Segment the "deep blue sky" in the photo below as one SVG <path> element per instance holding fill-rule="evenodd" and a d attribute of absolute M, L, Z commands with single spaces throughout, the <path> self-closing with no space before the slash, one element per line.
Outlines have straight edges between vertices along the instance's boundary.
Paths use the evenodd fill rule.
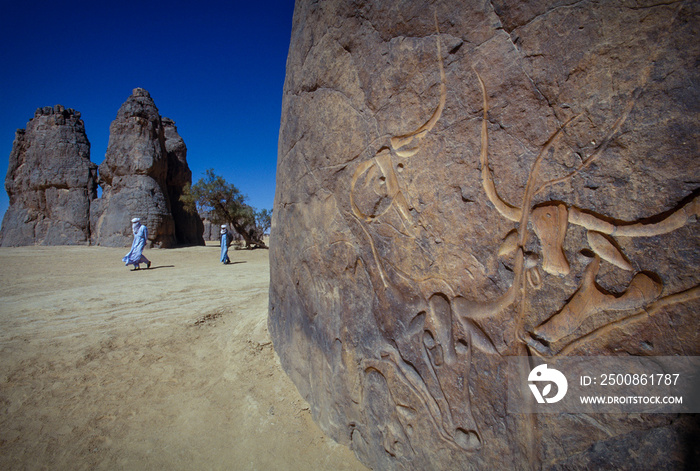
<path fill-rule="evenodd" d="M 94 1 L 0 0 L 0 94 L 2 109 L 0 116 L 0 175 L 5 176 L 16 129 L 25 127 L 37 108 L 58 104 L 80 111 L 91 146 L 91 160 L 99 165 L 104 159 L 109 137 L 109 127 L 121 106 L 137 86 L 148 90 L 162 116 L 173 119 L 188 148 L 187 158 L 195 183 L 209 167 L 240 189 L 252 207 L 272 209 L 283 82 L 290 38 L 294 0 L 230 1 Z M 10 204 L 4 186 L 0 193 L 0 218 Z"/>

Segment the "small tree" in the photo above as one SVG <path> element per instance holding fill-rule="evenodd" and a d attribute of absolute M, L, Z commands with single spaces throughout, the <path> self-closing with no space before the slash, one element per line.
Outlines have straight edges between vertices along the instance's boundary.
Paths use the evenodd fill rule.
<path fill-rule="evenodd" d="M 268 211 L 267 209 L 263 209 L 255 213 L 255 218 L 257 227 L 263 235 L 267 233 L 271 227 L 271 223 L 272 211 Z"/>
<path fill-rule="evenodd" d="M 245 203 L 246 198 L 234 185 L 227 182 L 223 177 L 216 175 L 212 168 L 206 171 L 206 176 L 190 187 L 185 187 L 181 201 L 190 208 L 194 207 L 199 211 L 211 214 L 212 222 L 216 224 L 228 224 L 244 238 L 247 248 L 258 247 L 267 247 L 262 240 L 263 232 L 256 226 L 256 214 L 254 209 Z M 268 210 L 263 210 L 266 214 Z"/>

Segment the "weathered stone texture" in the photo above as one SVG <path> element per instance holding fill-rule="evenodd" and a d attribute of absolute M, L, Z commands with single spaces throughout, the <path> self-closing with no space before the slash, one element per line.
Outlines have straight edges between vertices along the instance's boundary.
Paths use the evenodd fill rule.
<path fill-rule="evenodd" d="M 180 198 L 183 194 L 184 188 L 192 182 L 192 173 L 186 161 L 187 148 L 184 141 L 177 131 L 175 123 L 172 119 L 163 117 L 162 122 L 164 127 L 165 143 L 165 149 L 167 153 L 167 191 L 175 226 L 175 237 L 178 244 L 185 245 L 204 245 L 203 233 L 204 229 L 203 222 L 197 213 L 186 209 Z"/>
<path fill-rule="evenodd" d="M 4 246 L 41 244 L 47 245 L 86 244 L 90 243 L 109 246 L 130 246 L 132 237 L 130 219 L 140 216 L 149 229 L 150 245 L 165 247 L 176 245 L 203 245 L 203 226 L 199 215 L 186 210 L 180 199 L 185 186 L 191 183 L 191 172 L 186 160 L 187 149 L 172 119 L 160 117 L 155 104 L 146 90 L 137 88 L 120 109 L 110 128 L 110 141 L 104 162 L 99 167 L 99 180 L 104 190 L 101 198 L 97 198 L 98 166 L 90 161 L 90 145 L 79 113 L 61 106 L 39 108 L 25 130 L 17 130 L 5 184 L 11 204 L 4 217 L 0 234 L 0 244 Z"/>
<path fill-rule="evenodd" d="M 110 246 L 126 246 L 132 238 L 130 219 L 138 216 L 149 229 L 149 242 L 155 246 L 167 247 L 175 245 L 174 224 L 167 195 L 166 181 L 167 165 L 164 130 L 159 113 L 152 98 L 146 90 L 136 88 L 120 109 L 110 127 L 110 136 L 105 159 L 99 167 L 100 186 L 103 190 L 101 201 L 91 209 L 92 239 L 96 244 Z"/>
<path fill-rule="evenodd" d="M 10 205 L 4 216 L 0 236 L 0 246 L 34 245 L 64 245 L 85 244 L 89 243 L 89 202 L 97 196 L 97 166 L 90 161 L 90 145 L 79 112 L 57 105 L 53 107 L 39 108 L 25 128 L 17 131 L 10 156 L 8 169 L 5 181 L 5 188 L 9 196 Z"/>
<path fill-rule="evenodd" d="M 102 199 L 91 208 L 92 241 L 98 245 L 115 246 L 127 246 L 132 239 L 130 218 L 139 217 L 149 230 L 149 243 L 154 246 L 169 247 L 177 244 L 176 231 L 168 189 L 169 160 L 181 170 L 173 169 L 171 176 L 176 179 L 170 192 L 177 193 L 189 170 L 184 159 L 186 149 L 171 120 L 167 120 L 172 157 L 166 146 L 166 130 L 154 101 L 146 90 L 137 87 L 119 110 L 116 118 L 110 126 L 110 137 L 104 162 L 99 166 L 100 185 L 103 189 Z"/>
<path fill-rule="evenodd" d="M 203 228 L 203 236 L 204 240 L 209 241 L 216 241 L 220 240 L 220 233 L 221 225 L 214 222 L 205 215 L 202 216 Z M 233 240 L 240 240 L 243 238 L 235 231 L 230 231 Z"/>
<path fill-rule="evenodd" d="M 698 458 L 691 444 L 698 425 L 688 416 L 650 415 L 632 416 L 512 416 L 506 412 L 506 357 L 518 355 L 700 355 L 700 270 L 698 135 L 700 131 L 699 9 L 698 2 L 542 2 L 298 0 L 296 4 L 284 92 L 270 258 L 271 264 L 269 329 L 284 368 L 311 405 L 314 418 L 326 433 L 352 448 L 361 460 L 376 469 L 584 469 L 605 465 L 613 469 L 681 469 Z"/>

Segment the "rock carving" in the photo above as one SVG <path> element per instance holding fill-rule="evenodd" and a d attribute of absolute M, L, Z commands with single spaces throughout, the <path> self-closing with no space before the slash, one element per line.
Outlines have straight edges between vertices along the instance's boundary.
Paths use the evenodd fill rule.
<path fill-rule="evenodd" d="M 683 246 L 691 237 L 700 209 L 696 175 L 683 180 L 676 164 L 672 176 L 651 174 L 674 163 L 662 160 L 672 139 L 637 128 L 660 125 L 646 110 L 669 114 L 682 100 L 671 93 L 691 92 L 672 77 L 677 70 L 688 84 L 696 72 L 656 61 L 663 53 L 677 49 L 674 24 L 690 35 L 694 10 L 688 3 L 648 7 L 664 17 L 642 34 L 633 28 L 618 37 L 597 38 L 594 46 L 571 39 L 592 37 L 596 19 L 614 26 L 633 10 L 626 5 L 579 2 L 551 8 L 502 0 L 463 3 L 465 15 L 444 17 L 450 2 L 355 3 L 338 0 L 319 6 L 296 3 L 299 16 L 288 63 L 271 250 L 270 332 L 284 368 L 311 404 L 315 420 L 375 469 L 492 469 L 499 466 L 522 469 L 575 469 L 572 457 L 600 455 L 591 444 L 608 440 L 628 448 L 635 425 L 579 414 L 568 417 L 511 417 L 504 409 L 507 375 L 501 368 L 509 356 L 545 357 L 588 354 L 661 354 L 651 342 L 667 335 L 674 322 L 693 322 L 690 304 L 700 299 L 696 248 Z M 661 45 L 649 56 L 623 56 L 634 73 L 618 73 L 620 54 L 608 52 L 632 38 L 654 38 Z M 678 129 L 678 140 L 692 140 L 698 117 L 684 118 L 673 110 L 673 126 L 664 121 L 665 131 Z M 577 52 L 560 56 L 548 37 L 556 32 L 562 44 L 575 43 Z M 336 16 L 349 20 L 358 31 L 335 30 Z M 557 439 L 560 429 L 573 433 L 572 444 Z M 693 142 L 683 143 L 684 163 L 690 160 Z M 673 340 L 680 350 L 692 333 Z M 654 260 L 665 242 L 671 253 Z M 658 423 L 650 421 L 639 429 L 646 433 Z M 619 189 L 631 200 L 614 201 Z M 626 167 L 644 170 L 630 176 Z M 595 71 L 597 83 L 586 81 Z M 307 115 L 312 108 L 323 117 Z"/>
<path fill-rule="evenodd" d="M 404 314 L 400 318 L 403 322 L 396 324 L 381 324 L 383 336 L 388 343 L 396 343 L 397 348 L 385 351 L 381 360 L 366 360 L 365 373 L 372 371 L 377 372 L 387 379 L 390 391 L 409 388 L 414 396 L 420 400 L 429 412 L 436 429 L 445 442 L 465 451 L 475 451 L 481 447 L 481 440 L 476 423 L 470 411 L 468 385 L 463 383 L 462 403 L 450 405 L 440 380 L 440 369 L 447 367 L 459 370 L 460 377 L 468 381 L 473 330 L 479 331 L 476 335 L 481 345 L 490 343 L 474 324 L 454 324 L 455 314 L 450 297 L 440 292 L 432 292 L 428 298 L 415 292 L 421 290 L 421 285 L 380 256 L 374 242 L 374 222 L 385 222 L 381 217 L 392 211 L 398 216 L 401 225 L 391 227 L 410 238 L 415 238 L 415 210 L 408 200 L 397 172 L 401 169 L 392 158 L 392 152 L 400 158 L 415 157 L 421 150 L 420 142 L 434 127 L 440 118 L 446 102 L 446 88 L 439 33 L 437 35 L 437 60 L 440 73 L 440 94 L 438 104 L 432 115 L 424 124 L 414 131 L 389 138 L 390 147 L 382 147 L 373 158 L 360 163 L 355 170 L 350 189 L 352 215 L 370 247 L 374 264 L 375 286 L 380 294 L 380 300 L 388 305 L 400 304 L 405 306 Z M 399 421 L 407 431 L 412 427 L 409 415 L 398 414 Z M 401 434 L 410 444 L 410 433 Z M 400 401 L 394 405 L 400 410 Z M 415 296 L 406 296 L 413 291 Z"/>
<path fill-rule="evenodd" d="M 477 423 L 470 411 L 468 387 L 464 387 L 463 404 L 451 404 L 444 393 L 440 379 L 440 369 L 446 367 L 458 368 L 466 385 L 470 376 L 471 349 L 475 347 L 488 354 L 501 355 L 493 340 L 477 325 L 476 320 L 503 315 L 505 310 L 523 298 L 528 288 L 539 289 L 546 280 L 541 277 L 540 268 L 549 275 L 564 276 L 570 274 L 570 266 L 563 248 L 569 223 L 588 229 L 587 240 L 595 255 L 586 268 L 579 288 L 565 305 L 543 323 L 526 332 L 527 319 L 519 319 L 517 339 L 538 355 L 551 356 L 561 351 L 550 346 L 576 333 L 586 319 L 601 312 L 618 311 L 638 311 L 661 299 L 662 283 L 639 271 L 620 295 L 606 294 L 595 283 L 602 260 L 628 272 L 635 270 L 611 237 L 646 237 L 667 233 L 695 221 L 700 207 L 697 197 L 666 217 L 651 217 L 656 223 L 633 222 L 613 225 L 608 218 L 554 201 L 531 206 L 534 196 L 545 188 L 564 180 L 542 181 L 539 172 L 547 156 L 554 152 L 568 125 L 579 117 L 572 117 L 553 133 L 542 147 L 531 169 L 521 207 L 510 204 L 500 197 L 489 166 L 488 119 L 489 103 L 485 82 L 475 71 L 483 99 L 480 164 L 483 188 L 487 198 L 504 218 L 519 225 L 507 234 L 498 252 L 500 256 L 515 254 L 513 285 L 499 297 L 489 300 L 473 300 L 451 290 L 448 282 L 437 291 L 426 290 L 425 281 L 415 280 L 379 254 L 375 241 L 382 230 L 377 226 L 388 225 L 406 237 L 415 239 L 420 218 L 399 175 L 398 159 L 410 166 L 409 158 L 419 158 L 421 148 L 420 141 L 431 132 L 440 118 L 446 103 L 446 84 L 438 29 L 437 35 L 437 59 L 440 76 L 440 94 L 438 104 L 430 118 L 416 130 L 403 135 L 390 137 L 388 146 L 381 147 L 374 157 L 357 164 L 350 186 L 350 200 L 354 222 L 369 245 L 373 264 L 373 284 L 386 307 L 401 305 L 405 308 L 397 324 L 380 323 L 383 337 L 396 347 L 384 351 L 380 359 L 364 360 L 365 375 L 378 374 L 384 378 L 397 410 L 405 410 L 400 394 L 411 394 L 421 401 L 432 417 L 435 428 L 446 442 L 469 452 L 480 450 L 482 442 Z M 635 96 L 593 154 L 584 161 L 579 170 L 600 156 L 633 108 Z M 392 431 L 392 444 L 410 443 L 411 415 L 396 413 L 404 429 Z M 529 222 L 540 243 L 541 257 L 525 252 Z M 454 412 L 461 408 L 461 418 Z"/>
<path fill-rule="evenodd" d="M 500 214 L 512 221 L 520 221 L 520 227 L 526 227 L 529 213 L 543 252 L 543 271 L 555 275 L 568 275 L 570 266 L 562 249 L 568 223 L 588 228 L 587 239 L 597 258 L 587 267 L 581 287 L 564 309 L 532 331 L 533 337 L 544 343 L 539 345 L 523 333 L 521 338 L 538 353 L 550 355 L 556 353 L 548 349 L 549 344 L 573 333 L 587 317 L 604 310 L 630 310 L 639 309 L 656 300 L 661 295 L 662 285 L 642 273 L 638 273 L 621 296 L 604 295 L 594 284 L 601 258 L 623 270 L 633 271 L 633 267 L 618 248 L 604 234 L 626 237 L 647 237 L 668 233 L 696 220 L 700 208 L 697 196 L 666 217 L 656 216 L 648 219 L 660 221 L 655 223 L 632 223 L 613 225 L 600 216 L 573 207 L 568 209 L 562 204 L 546 204 L 526 212 L 505 202 L 498 195 L 488 163 L 488 132 L 487 125 L 488 101 L 484 82 L 477 73 L 483 96 L 484 110 L 481 158 L 483 186 L 487 196 Z M 554 144 L 574 117 L 568 121 L 550 137 L 541 150 L 530 172 L 523 208 L 530 204 L 535 182 L 539 183 L 537 173 L 543 157 Z M 625 114 L 616 121 L 611 132 L 602 141 L 607 145 L 630 111 L 634 102 L 634 96 L 625 110 Z M 499 253 L 509 253 L 516 246 L 514 232 L 510 232 Z M 519 247 L 523 247 L 526 239 L 526 231 L 521 231 Z M 536 191 L 555 183 L 554 180 L 540 183 Z M 603 144 L 581 167 L 602 152 Z"/>

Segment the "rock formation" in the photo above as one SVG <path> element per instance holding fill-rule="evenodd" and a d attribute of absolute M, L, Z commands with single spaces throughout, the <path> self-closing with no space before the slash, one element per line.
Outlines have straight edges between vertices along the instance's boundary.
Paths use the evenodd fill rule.
<path fill-rule="evenodd" d="M 202 217 L 202 220 L 204 228 L 203 233 L 203 237 L 205 241 L 215 241 L 220 242 L 220 235 L 221 225 L 213 222 L 205 217 Z M 237 231 L 229 229 L 230 237 L 234 244 L 238 245 L 243 246 L 245 241 L 241 235 Z"/>
<path fill-rule="evenodd" d="M 189 212 L 180 201 L 184 186 L 191 183 L 191 173 L 186 160 L 187 149 L 172 119 L 161 118 L 153 101 L 147 91 L 137 88 L 120 109 L 110 128 L 110 141 L 104 162 L 99 168 L 99 181 L 103 188 L 103 197 L 97 198 L 98 166 L 90 161 L 90 145 L 79 113 L 61 106 L 39 108 L 25 130 L 17 130 L 5 184 L 10 200 L 10 207 L 5 214 L 0 232 L 0 246 L 41 245 L 90 244 L 113 246 L 129 246 L 132 239 L 130 219 L 138 215 L 148 227 L 151 245 L 166 247 L 177 245 L 204 245 L 203 226 L 198 214 Z"/>
<path fill-rule="evenodd" d="M 210 241 L 217 240 L 219 231 L 218 230 L 218 226 L 212 222 L 208 213 L 206 212 L 198 213 L 203 225 L 203 233 L 202 233 L 204 241 Z"/>
<path fill-rule="evenodd" d="M 697 458 L 697 423 L 682 415 L 511 414 L 507 412 L 508 357 L 604 356 L 609 355 L 659 356 L 700 355 L 700 239 L 696 219 L 700 211 L 700 167 L 697 162 L 700 127 L 699 4 L 695 2 L 451 1 L 328 0 L 296 3 L 284 91 L 270 257 L 271 267 L 269 330 L 283 366 L 308 402 L 320 427 L 374 469 L 583 469 L 604 466 L 622 469 L 690 469 Z"/>
<path fill-rule="evenodd" d="M 203 238 L 207 241 L 219 241 L 221 225 L 219 222 L 215 222 L 212 220 L 217 218 L 206 212 L 204 212 L 199 214 L 203 224 Z M 263 242 L 264 236 L 260 232 L 257 227 L 251 225 L 247 225 L 242 229 L 247 231 L 250 236 L 248 236 Z M 242 245 L 245 245 L 245 239 L 240 233 L 229 225 L 229 231 L 232 242 Z"/>
<path fill-rule="evenodd" d="M 199 214 L 203 224 L 203 237 L 205 241 L 215 241 L 219 240 L 220 236 L 220 225 L 213 222 L 208 214 Z M 235 239 L 236 236 L 240 237 L 241 236 L 234 231 L 231 231 Z"/>
<path fill-rule="evenodd" d="M 5 185 L 11 203 L 4 216 L 0 236 L 0 246 L 34 245 L 69 245 L 89 243 L 89 202 L 96 197 L 97 166 L 90 161 L 90 145 L 79 112 L 58 106 L 39 108 L 25 128 L 17 131 L 10 156 Z"/>
<path fill-rule="evenodd" d="M 162 122 L 164 127 L 165 143 L 168 167 L 166 180 L 168 195 L 175 226 L 175 237 L 178 244 L 183 245 L 204 245 L 203 233 L 204 229 L 203 222 L 199 215 L 186 209 L 180 198 L 183 193 L 184 187 L 192 182 L 192 173 L 187 163 L 186 157 L 187 149 L 184 141 L 178 133 L 174 120 L 163 117 Z"/>
<path fill-rule="evenodd" d="M 170 247 L 180 243 L 203 243 L 201 236 L 201 223 L 196 215 L 188 216 L 179 201 L 170 198 L 179 198 L 184 184 L 190 181 L 191 175 L 185 159 L 186 148 L 171 119 L 161 118 L 153 100 L 145 89 L 136 88 L 120 109 L 110 128 L 110 137 L 104 162 L 99 167 L 100 184 L 103 189 L 102 197 L 91 208 L 92 241 L 98 245 L 115 246 L 127 246 L 132 238 L 130 221 L 131 217 L 139 217 L 149 230 L 149 240 L 152 246 Z M 175 217 L 180 226 L 177 230 Z"/>

